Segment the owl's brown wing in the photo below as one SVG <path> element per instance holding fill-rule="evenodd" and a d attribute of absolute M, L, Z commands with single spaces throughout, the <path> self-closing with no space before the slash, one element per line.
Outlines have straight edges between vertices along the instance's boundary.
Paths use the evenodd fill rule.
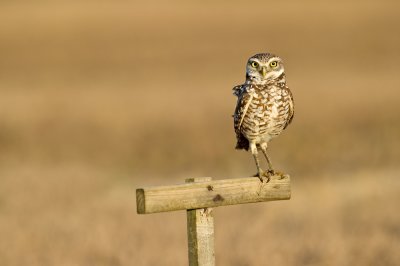
<path fill-rule="evenodd" d="M 242 134 L 241 129 L 242 123 L 253 97 L 248 93 L 248 86 L 244 85 L 240 85 L 242 86 L 237 86 L 234 88 L 235 92 L 234 94 L 238 96 L 237 104 L 235 109 L 234 118 L 234 127 L 237 139 L 236 149 L 243 149 L 248 150 L 249 148 L 249 142 L 246 137 Z"/>
<path fill-rule="evenodd" d="M 292 122 L 294 115 L 294 101 L 292 93 L 290 89 L 287 86 L 285 87 L 288 93 L 289 97 L 289 116 L 287 121 L 284 127 L 284 129 Z"/>
<path fill-rule="evenodd" d="M 238 97 L 240 97 L 241 94 L 245 91 L 246 87 L 246 85 L 237 85 L 239 86 L 235 86 L 232 90 L 233 90 L 233 94 Z"/>

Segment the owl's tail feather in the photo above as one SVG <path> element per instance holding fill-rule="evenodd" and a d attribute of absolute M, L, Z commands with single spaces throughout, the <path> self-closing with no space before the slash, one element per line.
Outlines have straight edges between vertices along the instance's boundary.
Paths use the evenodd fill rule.
<path fill-rule="evenodd" d="M 242 134 L 237 134 L 237 143 L 235 148 L 238 149 L 243 149 L 247 151 L 249 150 L 249 142 L 246 137 Z"/>

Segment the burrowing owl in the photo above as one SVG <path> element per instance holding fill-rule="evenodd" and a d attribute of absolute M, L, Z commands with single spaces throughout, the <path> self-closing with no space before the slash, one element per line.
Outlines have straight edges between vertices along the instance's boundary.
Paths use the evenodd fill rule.
<path fill-rule="evenodd" d="M 283 62 L 279 57 L 269 53 L 261 53 L 250 57 L 247 63 L 246 70 L 246 80 L 244 84 L 234 87 L 233 90 L 238 99 L 234 115 L 234 124 L 237 140 L 236 149 L 250 149 L 256 163 L 257 169 L 257 175 L 262 182 L 265 178 L 275 173 L 266 152 L 268 143 L 272 138 L 276 137 L 291 123 L 294 113 L 294 105 L 292 93 L 286 85 Z M 268 170 L 265 172 L 261 169 L 258 157 L 259 149 L 263 152 L 268 164 Z"/>

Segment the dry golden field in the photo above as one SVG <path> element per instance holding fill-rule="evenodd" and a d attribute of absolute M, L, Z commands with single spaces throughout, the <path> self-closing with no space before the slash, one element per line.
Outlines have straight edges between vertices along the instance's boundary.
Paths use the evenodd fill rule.
<path fill-rule="evenodd" d="M 276 168 L 290 174 L 292 179 L 292 200 L 226 207 L 215 209 L 217 265 L 327 265 L 400 265 L 400 3 L 396 1 L 233 1 L 226 3 L 219 1 L 190 2 L 173 0 L 168 2 L 112 0 L 92 1 L 31 1 L 13 0 L 0 3 L 0 266 L 99 265 L 187 265 L 186 220 L 184 211 L 140 216 L 136 214 L 135 187 L 180 183 L 187 177 L 211 176 L 215 179 L 242 177 L 255 173 L 254 161 L 249 153 L 234 150 L 235 142 L 231 116 L 236 102 L 230 88 L 244 81 L 245 62 L 249 56 L 262 51 L 274 52 L 284 58 L 288 83 L 294 94 L 296 105 L 294 123 L 270 147 L 270 154 Z"/>

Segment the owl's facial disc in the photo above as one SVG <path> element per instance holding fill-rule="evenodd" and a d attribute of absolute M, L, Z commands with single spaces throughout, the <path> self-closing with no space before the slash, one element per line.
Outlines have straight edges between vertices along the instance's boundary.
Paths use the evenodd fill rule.
<path fill-rule="evenodd" d="M 246 76 L 249 80 L 253 82 L 262 84 L 268 81 L 276 79 L 284 73 L 284 69 L 282 60 L 276 56 L 270 56 L 268 53 L 268 56 L 263 56 L 263 54 L 251 57 L 248 61 L 246 69 Z"/>

